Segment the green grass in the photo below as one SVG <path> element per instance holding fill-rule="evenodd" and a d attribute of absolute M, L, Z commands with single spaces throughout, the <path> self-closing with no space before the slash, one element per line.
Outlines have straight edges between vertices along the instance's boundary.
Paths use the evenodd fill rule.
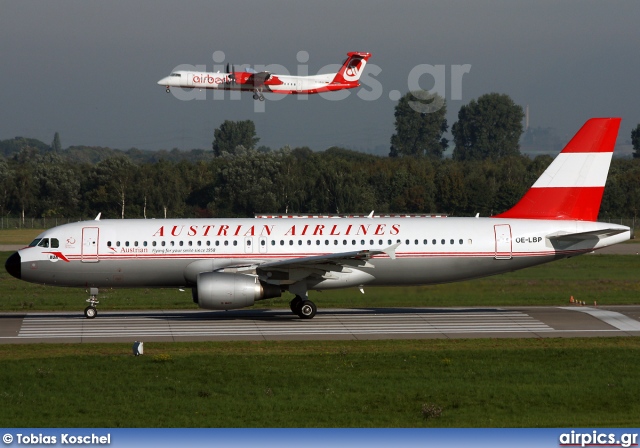
<path fill-rule="evenodd" d="M 38 235 L 43 232 L 43 229 L 0 229 L 0 245 L 28 245 Z"/>
<path fill-rule="evenodd" d="M 21 345 L 0 345 L 0 419 L 6 427 L 433 427 L 590 427 L 635 426 L 640 419 L 640 395 L 640 338 L 578 339 L 420 340 L 394 341 L 146 343 L 144 356 L 133 357 L 130 344 L 33 345 L 26 349 Z M 443 408 L 440 417 L 424 418 L 423 404 Z"/>
<path fill-rule="evenodd" d="M 449 284 L 417 287 L 366 287 L 364 296 L 356 288 L 321 292 L 311 292 L 310 296 L 320 308 L 335 307 L 402 307 L 443 306 L 478 306 L 567 305 L 571 296 L 592 305 L 595 300 L 600 305 L 627 304 L 640 304 L 640 257 L 632 255 L 584 255 L 510 273 L 469 281 Z M 0 289 L 2 296 L 0 311 L 47 310 L 82 310 L 85 305 L 84 300 L 89 296 L 80 288 L 63 288 L 38 285 L 16 280 L 0 268 Z M 180 292 L 176 289 L 141 289 L 101 290 L 99 308 L 104 310 L 157 309 L 196 309 L 196 305 L 192 303 L 190 291 Z M 257 302 L 255 306 L 265 308 L 286 308 L 292 295 L 286 294 L 280 298 Z M 0 261 L 3 265 L 10 253 L 0 253 Z"/>

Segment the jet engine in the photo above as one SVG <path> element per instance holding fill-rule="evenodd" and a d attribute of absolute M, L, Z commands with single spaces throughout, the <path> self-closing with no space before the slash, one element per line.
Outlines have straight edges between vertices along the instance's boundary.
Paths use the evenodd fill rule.
<path fill-rule="evenodd" d="M 281 296 L 281 290 L 279 286 L 261 282 L 257 277 L 241 274 L 213 272 L 205 272 L 197 275 L 196 287 L 192 288 L 193 301 L 198 304 L 200 308 L 215 310 L 225 310 L 236 309 L 251 306 L 257 301 Z"/>

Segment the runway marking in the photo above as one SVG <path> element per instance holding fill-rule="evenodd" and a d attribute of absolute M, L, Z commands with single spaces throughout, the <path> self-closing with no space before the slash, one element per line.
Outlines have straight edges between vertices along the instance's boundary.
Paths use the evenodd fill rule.
<path fill-rule="evenodd" d="M 593 316 L 618 329 L 624 331 L 640 331 L 640 322 L 632 318 L 617 312 L 593 308 L 591 307 L 561 307 L 561 309 L 583 312 Z"/>
<path fill-rule="evenodd" d="M 466 310 L 427 310 L 423 312 L 371 314 L 366 310 L 326 310 L 311 320 L 299 320 L 283 310 L 273 310 L 260 314 L 235 314 L 227 317 L 226 313 L 188 312 L 150 313 L 144 316 L 133 316 L 126 314 L 111 313 L 89 320 L 81 316 L 58 317 L 50 315 L 29 315 L 25 317 L 18 338 L 83 338 L 120 337 L 190 337 L 287 336 L 343 336 L 428 334 L 441 333 L 496 333 L 519 332 L 547 332 L 555 330 L 544 323 L 520 311 L 497 310 L 493 312 Z"/>

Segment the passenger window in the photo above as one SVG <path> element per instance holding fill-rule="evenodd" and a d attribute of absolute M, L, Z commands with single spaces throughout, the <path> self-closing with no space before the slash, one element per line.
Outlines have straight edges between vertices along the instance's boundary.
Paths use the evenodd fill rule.
<path fill-rule="evenodd" d="M 428 240 L 426 239 L 424 239 L 423 242 L 424 245 L 427 245 L 428 244 Z"/>
<path fill-rule="evenodd" d="M 134 244 L 135 247 L 138 247 L 138 241 L 135 241 Z"/>
<path fill-rule="evenodd" d="M 437 243 L 436 239 L 433 239 L 432 242 L 433 245 L 436 245 Z"/>
<path fill-rule="evenodd" d="M 120 241 L 117 241 L 116 244 L 117 247 L 120 247 Z"/>
<path fill-rule="evenodd" d="M 183 246 L 184 242 L 183 244 L 183 241 L 180 241 L 179 244 L 179 246 Z"/>
<path fill-rule="evenodd" d="M 410 240 L 408 239 L 407 238 L 405 242 L 407 246 L 408 245 L 410 244 Z"/>
<path fill-rule="evenodd" d="M 226 239 L 224 242 L 224 246 L 228 246 L 228 242 Z"/>
<path fill-rule="evenodd" d="M 237 246 L 237 242 L 235 239 L 233 242 L 234 247 L 235 246 Z"/>
<path fill-rule="evenodd" d="M 291 247 L 294 243 L 293 240 L 289 240 L 289 244 Z"/>
<path fill-rule="evenodd" d="M 460 245 L 464 244 L 463 243 L 463 239 L 460 239 L 459 242 Z"/>
<path fill-rule="evenodd" d="M 441 242 L 442 246 L 443 245 L 446 243 L 445 239 L 442 239 Z"/>
<path fill-rule="evenodd" d="M 162 245 L 164 247 L 166 244 L 165 240 L 164 242 L 163 240 L 161 243 L 161 247 Z"/>
<path fill-rule="evenodd" d="M 174 240 L 173 242 L 172 240 L 170 243 L 170 247 L 171 245 L 173 247 L 175 244 Z"/>
<path fill-rule="evenodd" d="M 453 246 L 454 242 L 454 239 L 451 239 L 450 241 L 450 245 L 451 243 Z"/>
<path fill-rule="evenodd" d="M 107 243 L 107 247 L 111 247 L 111 241 L 108 241 Z"/>
<path fill-rule="evenodd" d="M 129 241 L 126 241 L 125 244 L 126 247 L 129 247 Z"/>
<path fill-rule="evenodd" d="M 154 242 L 153 240 L 152 245 L 154 248 L 157 244 L 157 242 L 155 241 Z"/>

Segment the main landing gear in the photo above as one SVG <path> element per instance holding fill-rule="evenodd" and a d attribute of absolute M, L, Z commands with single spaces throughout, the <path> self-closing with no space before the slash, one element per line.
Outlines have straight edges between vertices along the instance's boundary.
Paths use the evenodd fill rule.
<path fill-rule="evenodd" d="M 90 297 L 85 301 L 90 304 L 84 309 L 84 314 L 87 319 L 94 319 L 97 315 L 97 310 L 96 306 L 99 302 L 97 299 L 98 292 L 98 288 L 90 288 Z"/>
<path fill-rule="evenodd" d="M 259 91 L 257 89 L 253 95 L 253 99 L 256 100 L 264 101 L 265 99 L 264 95 Z"/>
<path fill-rule="evenodd" d="M 311 301 L 307 299 L 303 299 L 299 296 L 297 296 L 290 301 L 290 308 L 292 312 L 298 316 L 303 319 L 312 319 L 316 315 L 317 311 L 317 306 Z"/>

